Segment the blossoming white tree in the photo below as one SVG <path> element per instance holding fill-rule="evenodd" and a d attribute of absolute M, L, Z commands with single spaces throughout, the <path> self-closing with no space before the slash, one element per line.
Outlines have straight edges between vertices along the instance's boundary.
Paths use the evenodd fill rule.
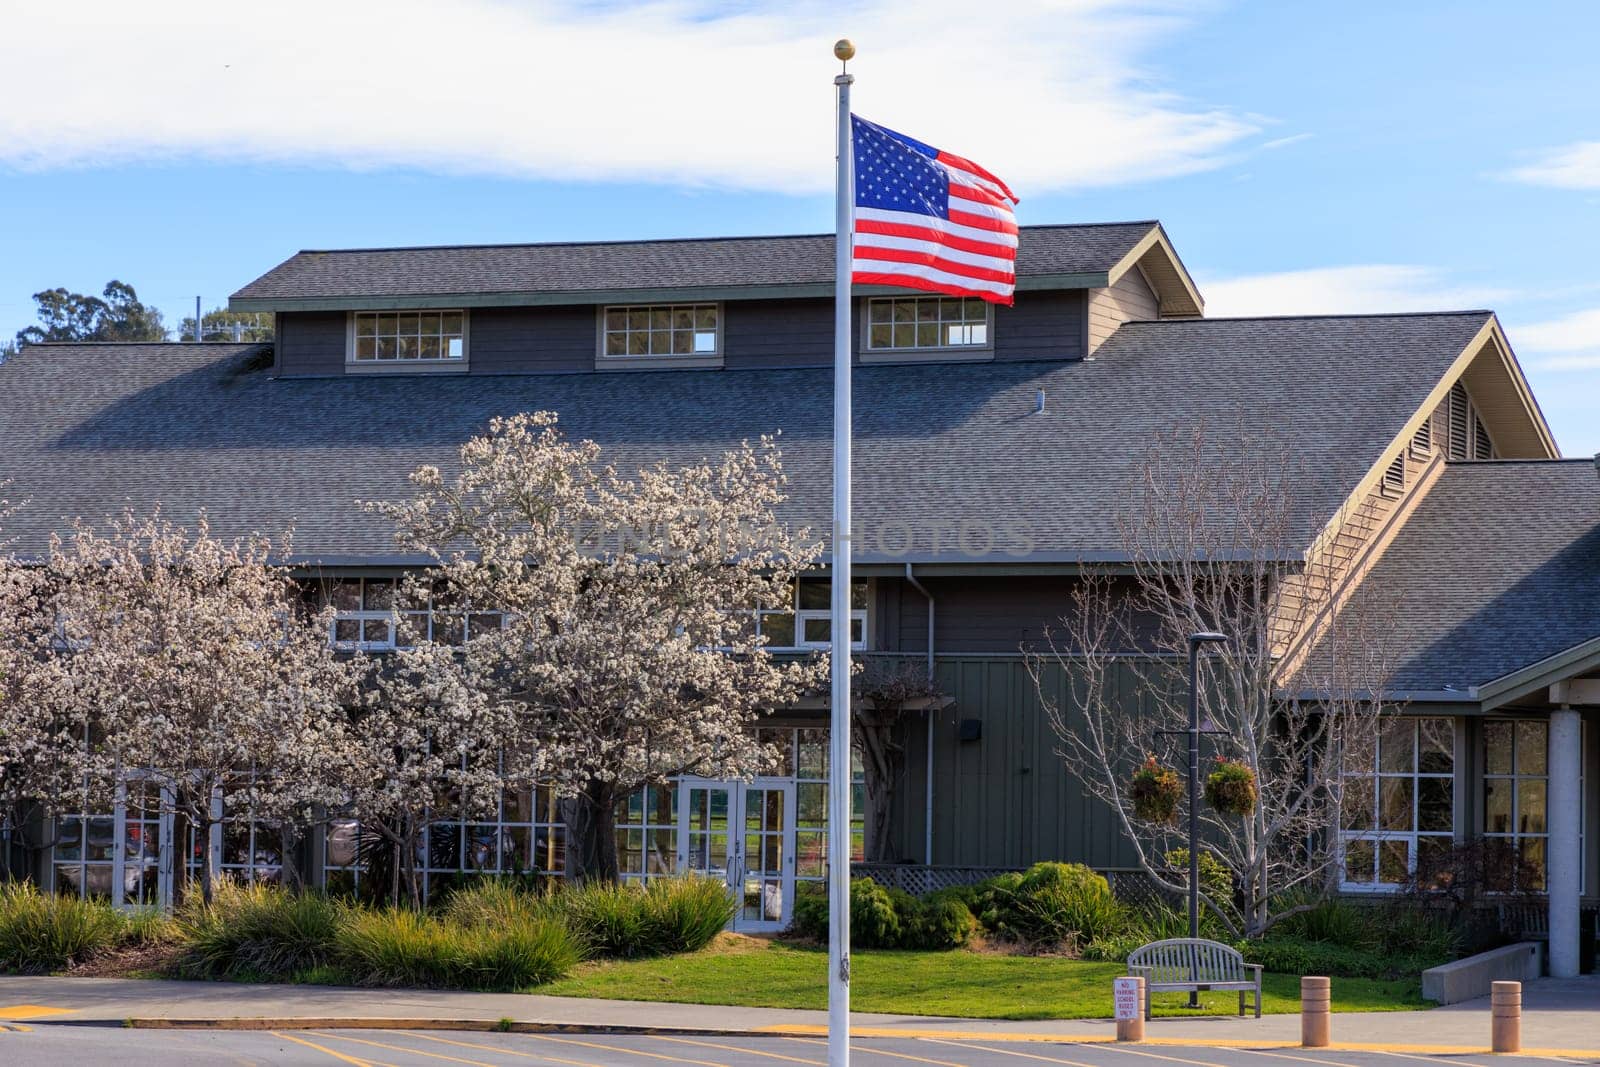
<path fill-rule="evenodd" d="M 53 723 L 87 723 L 96 773 L 114 772 L 122 780 L 143 780 L 165 810 L 181 815 L 203 844 L 225 812 L 274 822 L 305 816 L 313 806 L 340 799 L 339 769 L 348 763 L 345 712 L 356 672 L 334 654 L 327 639 L 327 620 L 306 617 L 294 580 L 272 561 L 274 546 L 263 537 L 225 541 L 212 537 L 203 516 L 191 533 L 159 517 L 139 519 L 129 514 L 110 523 L 104 535 L 81 523 L 69 539 L 54 539 L 38 578 L 47 591 L 40 615 L 51 617 L 57 630 L 49 641 L 34 644 L 52 673 L 53 690 L 44 702 Z M 202 848 L 201 887 L 209 900 L 216 867 L 211 848 Z M 64 760 L 64 744 L 53 753 Z"/>
<path fill-rule="evenodd" d="M 414 647 L 396 653 L 390 662 L 378 664 L 363 707 L 352 715 L 350 762 L 342 775 L 348 790 L 348 808 L 366 832 L 377 834 L 391 847 L 389 899 L 398 907 L 404 892 L 414 908 L 423 904 L 417 862 L 429 822 L 442 816 L 470 820 L 493 815 L 502 789 L 531 786 L 526 765 L 519 780 L 506 776 L 500 764 L 503 751 L 518 751 L 521 719 L 512 703 L 496 698 L 489 687 L 474 684 L 477 675 L 467 661 L 476 658 L 477 649 L 462 651 L 448 645 L 419 641 Z"/>
<path fill-rule="evenodd" d="M 565 439 L 552 412 L 494 420 L 488 433 L 462 446 L 460 473 L 450 480 L 431 466 L 413 473 L 414 500 L 374 506 L 394 519 L 401 546 L 430 554 L 439 566 L 435 581 L 466 610 L 503 612 L 503 627 L 473 633 L 466 655 L 447 669 L 463 669 L 469 685 L 515 708 L 522 723 L 505 758 L 514 776 L 540 779 L 562 798 L 569 834 L 568 877 L 614 880 L 618 875 L 614 822 L 616 802 L 637 789 L 682 774 L 737 778 L 758 772 L 772 756 L 749 730 L 759 716 L 822 684 L 827 667 L 819 660 L 782 662 L 772 657 L 753 630 L 751 611 L 786 607 L 797 573 L 815 564 L 821 545 L 775 521 L 785 484 L 777 442 L 769 437 L 709 461 L 679 467 L 657 464 L 628 477 L 602 462 L 599 445 Z"/>

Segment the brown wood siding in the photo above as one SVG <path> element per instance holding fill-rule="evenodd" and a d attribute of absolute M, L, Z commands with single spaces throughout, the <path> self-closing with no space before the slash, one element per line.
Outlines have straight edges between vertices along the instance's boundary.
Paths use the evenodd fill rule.
<path fill-rule="evenodd" d="M 1088 347 L 1091 354 L 1124 322 L 1159 319 L 1158 299 L 1136 266 L 1129 270 L 1112 286 L 1089 291 L 1087 299 L 1088 311 Z"/>
<path fill-rule="evenodd" d="M 1062 631 L 1061 617 L 1071 612 L 1077 580 L 1070 576 L 1034 576 L 1019 576 L 918 578 L 935 598 L 935 645 L 937 654 L 1017 653 L 1023 649 L 1046 648 L 1045 630 Z M 898 614 L 890 625 L 883 627 L 885 634 L 895 633 L 897 644 L 880 646 L 886 650 L 910 653 L 926 653 L 927 599 L 900 579 L 879 579 L 880 587 L 893 582 L 901 586 Z M 1140 626 L 1140 638 L 1148 649 L 1154 636 L 1153 627 L 1146 622 Z"/>
<path fill-rule="evenodd" d="M 279 375 L 284 376 L 343 374 L 346 344 L 346 316 L 344 312 L 319 313 L 277 313 L 275 345 Z"/>
<path fill-rule="evenodd" d="M 468 374 L 589 372 L 594 370 L 598 341 L 598 311 L 593 305 L 470 309 L 469 313 Z M 822 366 L 832 362 L 833 302 L 827 299 L 731 301 L 723 304 L 722 342 L 724 366 L 729 369 Z M 993 359 L 1001 360 L 1081 358 L 1083 351 L 1085 296 L 1082 290 L 1021 292 L 1014 308 L 995 307 Z M 346 313 L 294 313 L 278 314 L 278 372 L 284 376 L 336 375 L 345 373 Z M 851 330 L 859 356 L 860 330 Z M 907 362 L 922 358 L 921 353 L 907 352 Z"/>

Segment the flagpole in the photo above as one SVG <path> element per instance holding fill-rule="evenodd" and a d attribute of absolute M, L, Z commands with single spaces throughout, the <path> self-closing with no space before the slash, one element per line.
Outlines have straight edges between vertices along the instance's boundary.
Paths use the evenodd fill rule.
<path fill-rule="evenodd" d="M 853 77 L 843 69 L 833 81 L 837 88 L 836 283 L 833 436 L 833 534 L 831 560 L 831 694 L 828 826 L 829 878 L 829 1015 L 828 1058 L 830 1067 L 849 1067 L 849 938 L 851 838 L 851 588 L 851 448 L 852 426 L 851 385 L 851 236 L 853 231 L 852 136 L 849 97 Z M 839 40 L 833 52 L 843 65 L 853 58 L 856 47 L 848 40 Z"/>

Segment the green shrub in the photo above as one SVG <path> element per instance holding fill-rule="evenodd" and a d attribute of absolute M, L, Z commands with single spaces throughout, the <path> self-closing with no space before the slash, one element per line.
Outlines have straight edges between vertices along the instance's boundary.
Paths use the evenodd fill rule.
<path fill-rule="evenodd" d="M 791 923 L 788 932 L 792 937 L 824 942 L 828 936 L 830 917 L 828 895 L 817 883 L 811 883 L 797 891 L 792 911 Z"/>
<path fill-rule="evenodd" d="M 955 901 L 965 907 L 975 916 L 980 912 L 980 890 L 977 884 L 960 884 L 946 887 L 924 895 L 921 899 L 926 903 L 932 904 L 947 901 Z"/>
<path fill-rule="evenodd" d="M 124 933 L 125 919 L 107 904 L 64 895 L 44 894 L 30 883 L 8 883 L 0 887 L 0 971 L 34 974 L 63 969 L 116 946 Z"/>
<path fill-rule="evenodd" d="M 357 984 L 373 986 L 440 988 L 459 988 L 468 973 L 468 958 L 482 933 L 405 909 L 357 910 L 337 930 L 337 951 L 340 965 Z"/>
<path fill-rule="evenodd" d="M 658 954 L 692 952 L 703 948 L 732 921 L 738 906 L 722 880 L 694 875 L 653 880 L 645 892 L 644 907 L 648 947 Z"/>
<path fill-rule="evenodd" d="M 967 905 L 956 899 L 948 897 L 936 899 L 931 895 L 920 900 L 914 900 L 915 908 L 910 915 L 902 934 L 903 947 L 937 951 L 949 950 L 964 947 L 970 942 L 978 927 L 977 920 Z"/>
<path fill-rule="evenodd" d="M 1211 850 L 1202 850 L 1199 857 L 1199 881 L 1201 892 L 1232 918 L 1237 918 L 1234 907 L 1234 882 L 1232 872 Z M 1177 885 L 1186 886 L 1189 860 L 1189 851 L 1185 847 L 1168 851 L 1164 855 L 1164 861 L 1171 870 L 1176 873 Z"/>
<path fill-rule="evenodd" d="M 853 947 L 870 948 L 883 948 L 894 947 L 899 943 L 902 931 L 900 914 L 906 909 L 904 904 L 898 909 L 891 891 L 869 878 L 852 880 L 850 891 L 850 939 Z"/>
<path fill-rule="evenodd" d="M 175 919 L 176 936 L 184 943 L 176 964 L 179 973 L 189 977 L 285 980 L 296 973 L 328 963 L 333 958 L 337 934 L 345 915 L 344 905 L 315 893 L 293 893 L 278 887 L 261 885 L 243 887 L 227 881 L 218 881 L 210 905 L 195 895 L 180 908 Z"/>
<path fill-rule="evenodd" d="M 565 977 L 582 957 L 582 946 L 572 932 L 561 922 L 547 918 L 516 918 L 501 926 L 483 926 L 463 931 L 462 944 L 464 969 L 455 984 L 484 991 L 513 991 L 543 984 Z"/>
<path fill-rule="evenodd" d="M 442 912 L 446 919 L 463 927 L 496 926 L 517 920 L 547 918 L 556 911 L 546 897 L 518 886 L 509 880 L 488 878 L 454 889 L 446 899 Z"/>
<path fill-rule="evenodd" d="M 1246 942 L 1237 946 L 1248 961 L 1262 964 L 1267 970 L 1288 974 L 1385 979 L 1412 977 L 1444 960 L 1414 955 L 1391 955 L 1365 949 L 1322 942 L 1279 937 L 1253 942 Z"/>
<path fill-rule="evenodd" d="M 1037 863 L 1022 875 L 1010 874 L 991 879 L 980 888 L 981 922 L 994 933 L 1022 941 L 1043 944 L 1069 943 L 1081 946 L 1118 931 L 1125 922 L 1125 911 L 1112 896 L 1107 880 L 1081 864 Z"/>

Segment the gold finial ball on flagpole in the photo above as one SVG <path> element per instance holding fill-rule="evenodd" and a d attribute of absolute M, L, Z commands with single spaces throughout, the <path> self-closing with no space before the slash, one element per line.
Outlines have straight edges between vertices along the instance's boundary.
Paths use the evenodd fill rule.
<path fill-rule="evenodd" d="M 854 57 L 856 50 L 855 45 L 848 39 L 839 39 L 833 47 L 834 55 L 842 62 L 848 62 Z"/>

